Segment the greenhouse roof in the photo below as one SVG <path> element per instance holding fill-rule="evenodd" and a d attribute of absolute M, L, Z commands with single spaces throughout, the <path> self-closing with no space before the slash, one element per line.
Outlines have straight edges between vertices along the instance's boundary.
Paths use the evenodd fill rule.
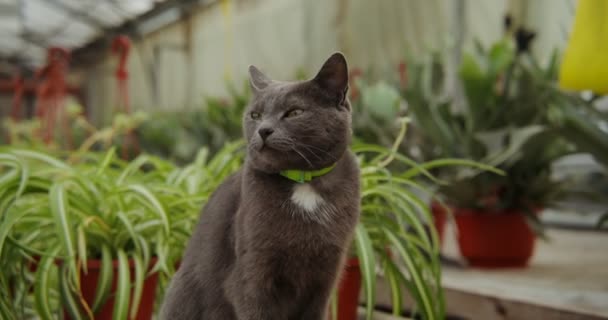
<path fill-rule="evenodd" d="M 10 0 L 0 0 L 0 59 L 16 59 L 22 64 L 33 66 L 38 66 L 44 63 L 46 55 L 46 48 L 56 46 L 72 49 L 81 47 L 99 37 L 108 31 L 118 27 L 135 18 L 153 9 L 166 0 Z"/>

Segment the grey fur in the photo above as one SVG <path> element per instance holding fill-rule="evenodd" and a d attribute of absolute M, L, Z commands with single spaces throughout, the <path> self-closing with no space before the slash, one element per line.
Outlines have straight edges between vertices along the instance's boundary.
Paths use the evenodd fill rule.
<path fill-rule="evenodd" d="M 293 82 L 271 81 L 256 68 L 250 66 L 250 76 L 254 96 L 244 115 L 243 126 L 248 145 L 246 162 L 242 170 L 228 178 L 213 194 L 204 208 L 198 225 L 188 245 L 180 267 L 171 282 L 161 312 L 161 319 L 249 320 L 296 319 L 325 320 L 332 288 L 337 284 L 359 215 L 359 169 L 354 157 L 348 149 L 351 132 L 351 111 L 346 95 L 348 76 L 346 62 L 342 54 L 336 53 L 327 60 L 316 77 L 309 81 Z M 332 171 L 311 181 L 310 185 L 323 199 L 316 212 L 310 212 L 291 201 L 293 190 L 297 183 L 280 176 L 279 171 L 288 169 L 315 170 L 334 164 L 338 163 Z M 286 119 L 286 114 L 296 108 L 302 111 Z M 319 214 L 324 219 L 310 219 L 311 214 Z"/>

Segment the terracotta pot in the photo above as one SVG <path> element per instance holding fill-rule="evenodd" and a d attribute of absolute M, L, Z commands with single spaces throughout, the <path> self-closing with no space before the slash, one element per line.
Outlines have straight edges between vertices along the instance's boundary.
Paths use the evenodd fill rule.
<path fill-rule="evenodd" d="M 357 311 L 359 300 L 359 295 L 361 287 L 361 272 L 358 258 L 354 257 L 348 260 L 344 268 L 339 285 L 338 298 L 338 315 L 337 320 L 357 320 Z M 331 311 L 329 317 L 331 320 Z"/>
<path fill-rule="evenodd" d="M 472 266 L 489 268 L 510 267 L 522 267 L 526 266 L 534 251 L 535 235 L 527 223 L 524 214 L 516 211 L 504 212 L 486 212 L 469 209 L 454 209 L 455 218 L 458 230 L 458 242 L 461 254 Z"/>
<path fill-rule="evenodd" d="M 436 202 L 432 202 L 430 206 L 431 212 L 433 216 L 434 227 L 437 231 L 439 239 L 439 245 L 441 249 L 441 247 L 444 241 L 444 233 L 447 216 L 446 210 L 443 206 Z"/>
<path fill-rule="evenodd" d="M 158 279 L 158 274 L 154 273 L 146 278 L 144 282 L 142 294 L 137 315 L 132 319 L 143 320 L 148 320 L 152 318 L 155 299 L 155 295 Z M 89 306 L 92 306 L 99 276 L 101 269 L 101 260 L 88 260 L 87 265 L 88 274 L 81 272 L 80 277 L 82 296 Z M 118 262 L 113 260 L 113 279 L 110 294 L 105 303 L 94 315 L 96 320 L 111 320 L 114 306 L 114 297 L 116 290 L 118 276 Z M 130 261 L 129 264 L 131 279 L 133 282 L 135 270 L 133 261 Z M 65 319 L 71 319 L 66 311 Z M 150 265 L 154 264 L 156 260 L 154 257 Z M 131 307 L 129 304 L 129 313 Z"/>

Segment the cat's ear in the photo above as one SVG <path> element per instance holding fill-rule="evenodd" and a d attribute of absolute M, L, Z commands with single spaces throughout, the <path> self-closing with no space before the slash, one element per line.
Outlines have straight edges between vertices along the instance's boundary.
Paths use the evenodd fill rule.
<path fill-rule="evenodd" d="M 273 81 L 265 75 L 259 69 L 252 65 L 250 65 L 249 68 L 250 81 L 250 85 L 254 93 L 264 89 L 265 88 Z"/>
<path fill-rule="evenodd" d="M 348 88 L 348 69 L 346 60 L 343 54 L 339 52 L 336 52 L 329 57 L 313 80 L 324 89 L 329 91 L 339 97 L 340 97 L 340 104 L 343 104 Z"/>

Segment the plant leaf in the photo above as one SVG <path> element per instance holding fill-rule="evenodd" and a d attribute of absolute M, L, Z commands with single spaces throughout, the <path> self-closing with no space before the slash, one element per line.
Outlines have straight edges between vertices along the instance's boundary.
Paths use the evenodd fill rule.
<path fill-rule="evenodd" d="M 96 291 L 92 306 L 93 313 L 96 313 L 104 304 L 106 300 L 110 293 L 111 286 L 113 278 L 113 267 L 112 263 L 113 259 L 111 252 L 108 246 L 104 244 L 101 249 L 102 254 L 101 257 L 101 268 Z"/>
<path fill-rule="evenodd" d="M 31 210 L 10 210 L 4 217 L 2 223 L 0 223 L 0 256 L 2 256 L 3 251 L 4 243 L 6 239 L 16 223 L 24 216 L 31 212 Z"/>
<path fill-rule="evenodd" d="M 141 196 L 148 201 L 143 203 L 150 206 L 158 213 L 160 218 L 163 223 L 165 234 L 169 234 L 170 230 L 170 225 L 168 215 L 165 210 L 161 203 L 155 195 L 142 185 L 136 184 L 134 185 L 128 185 L 127 189 Z"/>
<path fill-rule="evenodd" d="M 87 239 L 82 225 L 80 225 L 77 229 L 77 234 L 78 238 L 77 245 L 78 254 L 78 258 L 82 263 L 82 268 L 85 274 L 89 273 L 88 272 L 87 267 Z"/>
<path fill-rule="evenodd" d="M 399 254 L 403 259 L 409 274 L 412 279 L 413 286 L 420 296 L 420 302 L 422 302 L 421 308 L 427 317 L 424 318 L 431 320 L 436 319 L 434 309 L 432 305 L 428 287 L 427 288 L 427 283 L 422 276 L 420 268 L 416 265 L 412 256 L 413 250 L 408 250 L 407 245 L 391 232 L 386 232 L 387 237 L 393 245 L 393 248 L 397 250 Z"/>
<path fill-rule="evenodd" d="M 58 236 L 66 252 L 68 259 L 72 265 L 72 270 L 76 271 L 77 270 L 74 259 L 75 255 L 74 242 L 72 228 L 69 215 L 69 204 L 66 200 L 65 191 L 65 186 L 62 182 L 52 184 L 49 194 L 50 208 L 54 218 Z"/>
<path fill-rule="evenodd" d="M 25 150 L 12 150 L 13 153 L 19 156 L 28 158 L 43 162 L 50 165 L 58 168 L 70 170 L 70 166 L 59 160 L 53 157 L 40 152 Z"/>
<path fill-rule="evenodd" d="M 401 285 L 404 285 L 409 288 L 411 287 L 411 283 L 407 280 L 399 268 L 395 264 L 389 256 L 385 260 L 385 273 L 389 281 L 391 288 L 391 293 L 393 308 L 393 315 L 398 316 L 400 315 L 402 310 L 403 296 L 401 289 L 402 289 Z M 416 295 L 413 295 L 416 299 Z"/>
<path fill-rule="evenodd" d="M 375 268 L 375 262 L 374 251 L 372 246 L 372 242 L 368 234 L 368 232 L 363 225 L 358 224 L 355 231 L 355 239 L 357 254 L 360 262 L 366 300 L 366 319 L 371 320 L 373 316 L 373 312 L 375 307 L 375 295 L 376 287 L 375 283 L 376 279 Z"/>
<path fill-rule="evenodd" d="M 55 259 L 55 255 L 60 251 L 60 246 L 57 246 L 49 252 L 52 253 L 47 256 L 43 256 L 39 262 L 36 274 L 36 285 L 34 289 L 35 307 L 39 317 L 44 320 L 49 320 L 53 319 L 49 300 L 51 288 L 50 283 L 51 276 L 50 273 Z"/>
<path fill-rule="evenodd" d="M 117 320 L 123 320 L 127 319 L 128 315 L 128 310 L 130 298 L 130 276 L 129 263 L 128 258 L 124 250 L 120 249 L 118 251 L 118 278 L 116 291 L 115 302 L 112 319 Z"/>
<path fill-rule="evenodd" d="M 62 307 L 65 309 L 72 319 L 78 320 L 79 319 L 83 319 L 82 315 L 82 311 L 80 310 L 78 302 L 74 299 L 74 295 L 70 287 L 69 282 L 70 277 L 69 275 L 70 271 L 68 265 L 62 265 L 59 269 L 59 282 L 61 302 Z M 92 320 L 92 313 L 88 315 Z"/>
<path fill-rule="evenodd" d="M 135 270 L 135 280 L 133 284 L 134 285 L 131 304 L 130 318 L 134 320 L 136 316 L 139 309 L 139 305 L 141 300 L 145 278 L 146 271 L 142 260 L 139 255 L 134 255 L 132 258 L 134 262 Z"/>
<path fill-rule="evenodd" d="M 113 148 L 110 148 L 104 157 L 101 163 L 97 169 L 96 174 L 99 175 L 103 173 L 105 169 L 106 169 L 113 159 L 115 155 L 116 148 L 115 147 L 111 147 Z"/>

